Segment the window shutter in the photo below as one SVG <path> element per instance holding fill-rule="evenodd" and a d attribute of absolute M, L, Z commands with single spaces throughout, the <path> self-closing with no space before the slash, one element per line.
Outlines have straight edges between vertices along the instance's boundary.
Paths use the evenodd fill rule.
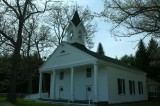
<path fill-rule="evenodd" d="M 121 82 L 119 78 L 117 79 L 118 85 L 118 94 L 121 94 Z"/>
<path fill-rule="evenodd" d="M 135 82 L 133 80 L 133 91 L 135 95 Z"/>
<path fill-rule="evenodd" d="M 141 81 L 141 94 L 143 94 L 143 83 Z"/>
<path fill-rule="evenodd" d="M 129 80 L 129 84 L 130 94 L 132 94 L 132 82 L 133 81 Z"/>
<path fill-rule="evenodd" d="M 139 94 L 141 94 L 140 83 L 139 81 L 138 84 Z"/>
<path fill-rule="evenodd" d="M 123 78 L 123 92 L 125 95 L 125 80 Z"/>

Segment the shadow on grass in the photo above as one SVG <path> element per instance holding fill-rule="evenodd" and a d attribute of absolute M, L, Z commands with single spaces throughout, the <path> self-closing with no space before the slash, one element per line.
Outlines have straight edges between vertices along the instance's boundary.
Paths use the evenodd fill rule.
<path fill-rule="evenodd" d="M 62 106 L 64 105 L 54 104 L 50 104 L 42 103 L 31 101 L 27 101 L 20 98 L 18 98 L 17 101 L 17 103 L 13 105 L 20 106 Z M 0 97 L 0 103 L 6 103 L 7 101 L 6 102 L 6 97 Z"/>

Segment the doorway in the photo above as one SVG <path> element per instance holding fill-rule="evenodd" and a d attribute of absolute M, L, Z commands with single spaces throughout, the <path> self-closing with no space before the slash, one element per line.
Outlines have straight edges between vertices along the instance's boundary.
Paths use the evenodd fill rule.
<path fill-rule="evenodd" d="M 59 89 L 59 99 L 63 99 L 63 94 L 64 90 L 63 86 L 60 86 Z"/>
<path fill-rule="evenodd" d="M 86 100 L 89 100 L 91 95 L 92 95 L 92 86 L 91 85 L 87 85 L 86 88 Z"/>

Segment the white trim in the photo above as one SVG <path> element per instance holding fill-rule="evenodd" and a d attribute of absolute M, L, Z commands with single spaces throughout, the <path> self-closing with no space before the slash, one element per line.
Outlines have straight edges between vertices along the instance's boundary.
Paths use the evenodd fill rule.
<path fill-rule="evenodd" d="M 74 101 L 74 69 L 75 68 L 71 67 L 71 101 Z"/>
<path fill-rule="evenodd" d="M 99 60 L 97 61 L 105 64 L 108 65 L 122 69 L 125 71 L 134 73 L 138 74 L 137 73 L 139 74 L 146 75 L 148 74 L 142 71 L 137 69 L 138 70 L 134 69 L 120 65 L 106 61 L 102 60 Z M 133 68 L 135 68 L 134 66 Z M 131 67 L 132 67 L 132 66 L 131 65 Z"/>
<path fill-rule="evenodd" d="M 95 102 L 99 101 L 97 100 L 97 96 L 98 86 L 97 88 L 98 82 L 97 84 L 98 80 L 97 82 L 98 77 L 97 73 L 98 75 L 98 67 L 97 63 L 94 63 L 94 93 L 95 97 L 94 102 Z"/>
<path fill-rule="evenodd" d="M 48 70 L 61 69 L 72 67 L 83 66 L 83 65 L 92 64 L 96 62 L 95 60 L 90 60 L 92 61 L 88 61 L 77 63 L 73 63 L 65 65 L 61 65 L 54 67 L 46 68 L 45 70 L 41 70 L 42 72 L 46 72 Z"/>
<path fill-rule="evenodd" d="M 43 74 L 41 73 L 40 72 L 39 83 L 39 98 L 41 98 L 42 90 L 42 78 Z"/>

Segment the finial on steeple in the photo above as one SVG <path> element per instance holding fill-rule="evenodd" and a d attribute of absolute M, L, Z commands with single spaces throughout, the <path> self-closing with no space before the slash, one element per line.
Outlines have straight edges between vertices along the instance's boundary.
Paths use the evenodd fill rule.
<path fill-rule="evenodd" d="M 77 2 L 76 0 L 76 11 L 78 11 L 78 7 Z"/>

